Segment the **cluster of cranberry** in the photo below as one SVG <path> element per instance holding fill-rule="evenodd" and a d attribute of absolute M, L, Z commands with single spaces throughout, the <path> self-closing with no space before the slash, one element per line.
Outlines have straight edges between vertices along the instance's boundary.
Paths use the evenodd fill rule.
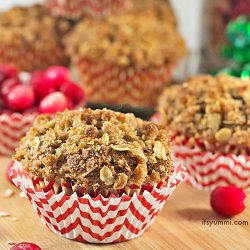
<path fill-rule="evenodd" d="M 85 98 L 83 90 L 75 83 L 70 80 L 70 73 L 68 69 L 62 66 L 53 66 L 44 71 L 36 71 L 31 74 L 25 73 L 20 73 L 13 67 L 6 65 L 0 65 L 0 113 L 8 110 L 14 112 L 26 112 L 37 111 L 41 113 L 50 113 L 52 114 L 67 109 L 71 109 L 80 104 L 80 103 L 84 104 L 84 100 Z"/>

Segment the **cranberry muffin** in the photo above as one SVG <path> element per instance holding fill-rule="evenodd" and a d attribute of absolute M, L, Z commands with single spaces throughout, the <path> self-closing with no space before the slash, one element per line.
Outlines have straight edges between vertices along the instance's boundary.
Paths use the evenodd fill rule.
<path fill-rule="evenodd" d="M 5 64 L 10 64 L 22 71 L 31 71 L 39 69 L 44 69 L 52 65 L 65 65 L 68 61 L 64 53 L 62 45 L 59 38 L 69 29 L 70 25 L 67 21 L 52 18 L 41 5 L 35 5 L 28 8 L 16 7 L 6 12 L 0 13 L 0 35 L 1 39 L 0 48 L 0 63 Z"/>
<path fill-rule="evenodd" d="M 142 235 L 154 221 L 166 201 L 185 177 L 185 169 L 180 166 L 174 168 L 171 158 L 167 130 L 150 122 L 143 121 L 131 114 L 124 114 L 104 109 L 100 110 L 82 109 L 76 111 L 66 111 L 58 114 L 54 117 L 47 115 L 39 116 L 33 127 L 23 139 L 15 155 L 16 160 L 11 168 L 12 181 L 25 193 L 47 227 L 55 233 L 66 238 L 83 242 L 98 243 L 108 243 L 126 241 Z"/>
<path fill-rule="evenodd" d="M 162 1 L 147 1 L 149 4 L 139 4 L 131 10 L 121 15 L 112 15 L 101 21 L 88 19 L 82 20 L 75 28 L 65 39 L 66 50 L 81 79 L 84 88 L 90 101 L 96 103 L 123 104 L 140 107 L 153 107 L 157 103 L 157 99 L 164 87 L 171 79 L 172 71 L 177 62 L 186 54 L 186 48 L 184 42 L 177 30 L 175 20 L 170 6 Z"/>
<path fill-rule="evenodd" d="M 174 152 L 177 159 L 186 166 L 189 172 L 189 181 L 195 186 L 202 189 L 212 189 L 219 185 L 226 185 L 231 184 L 236 185 L 244 189 L 250 189 L 250 150 L 249 152 L 250 140 L 250 80 L 221 75 L 215 77 L 207 75 L 192 77 L 182 84 L 170 87 L 165 90 L 159 101 L 160 123 L 168 128 L 172 131 L 173 147 Z"/>

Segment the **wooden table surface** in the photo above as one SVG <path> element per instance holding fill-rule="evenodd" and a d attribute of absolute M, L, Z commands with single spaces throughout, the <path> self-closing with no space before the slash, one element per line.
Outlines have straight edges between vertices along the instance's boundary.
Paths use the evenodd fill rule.
<path fill-rule="evenodd" d="M 209 200 L 209 193 L 197 190 L 192 188 L 186 184 L 182 184 L 174 193 L 150 229 L 141 237 L 127 242 L 121 243 L 104 245 L 84 244 L 68 240 L 55 235 L 51 232 L 41 223 L 39 218 L 29 203 L 27 199 L 20 197 L 20 192 L 6 180 L 5 173 L 6 166 L 11 160 L 7 158 L 0 157 L 0 212 L 6 212 L 10 213 L 10 217 L 0 217 L 0 250 L 10 249 L 10 245 L 7 244 L 8 241 L 19 242 L 27 241 L 35 243 L 43 249 L 52 250 L 57 250 L 100 249 L 134 249 L 132 250 L 162 249 L 250 249 L 250 208 L 246 209 L 242 214 L 232 219 L 232 222 L 236 221 L 240 223 L 247 220 L 248 225 L 213 225 L 210 227 L 207 225 L 202 225 L 202 219 L 211 220 L 223 220 L 210 209 Z M 2 193 L 9 188 L 13 189 L 15 193 L 12 197 L 4 198 Z M 18 221 L 13 221 L 14 217 Z"/>

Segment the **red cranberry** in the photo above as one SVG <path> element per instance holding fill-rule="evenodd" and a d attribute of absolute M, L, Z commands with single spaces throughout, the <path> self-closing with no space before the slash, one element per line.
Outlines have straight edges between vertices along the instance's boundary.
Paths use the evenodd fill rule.
<path fill-rule="evenodd" d="M 6 98 L 8 108 L 14 111 L 17 111 L 21 112 L 31 108 L 34 104 L 35 100 L 35 96 L 33 90 L 30 86 L 26 85 L 17 85 L 19 86 L 15 86 L 11 89 Z"/>
<path fill-rule="evenodd" d="M 67 81 L 63 83 L 60 89 L 61 92 L 63 93 L 72 100 L 76 104 L 80 103 L 79 102 L 84 100 L 84 93 L 80 86 L 79 86 L 75 83 L 68 81 Z"/>
<path fill-rule="evenodd" d="M 11 89 L 16 86 L 21 84 L 21 83 L 18 77 L 13 77 L 15 78 L 10 78 L 4 81 L 2 84 L 0 92 L 1 95 L 5 100 L 7 96 Z"/>
<path fill-rule="evenodd" d="M 45 75 L 46 80 L 51 81 L 58 90 L 62 84 L 70 79 L 70 73 L 68 69 L 68 68 L 61 66 L 51 66 L 46 70 Z"/>
<path fill-rule="evenodd" d="M 227 217 L 231 217 L 240 213 L 244 210 L 246 206 L 245 203 L 246 196 L 243 190 L 233 185 L 229 185 L 231 186 L 219 187 L 215 188 L 211 194 L 211 205 L 214 210 L 214 211 L 223 216 Z"/>
<path fill-rule="evenodd" d="M 9 78 L 17 76 L 17 70 L 13 67 L 9 65 L 0 65 L 0 84 L 5 80 Z"/>
<path fill-rule="evenodd" d="M 4 111 L 5 107 L 5 103 L 3 99 L 0 97 L 0 114 Z"/>
<path fill-rule="evenodd" d="M 33 243 L 24 242 L 20 242 L 22 243 L 19 243 L 13 246 L 13 248 L 12 246 L 10 250 L 41 250 L 41 248 L 37 245 Z"/>
<path fill-rule="evenodd" d="M 64 111 L 65 109 L 69 109 L 72 108 L 72 101 L 66 96 L 63 93 L 59 92 L 54 92 L 48 95 L 49 96 L 44 97 L 40 103 L 39 108 L 39 112 L 44 113 L 55 114 L 53 113 Z"/>
<path fill-rule="evenodd" d="M 47 95 L 55 91 L 55 86 L 53 82 L 45 78 L 45 75 L 43 71 L 36 71 L 38 72 L 34 72 L 33 74 L 30 82 L 33 87 L 36 98 L 38 101 L 45 97 Z"/>

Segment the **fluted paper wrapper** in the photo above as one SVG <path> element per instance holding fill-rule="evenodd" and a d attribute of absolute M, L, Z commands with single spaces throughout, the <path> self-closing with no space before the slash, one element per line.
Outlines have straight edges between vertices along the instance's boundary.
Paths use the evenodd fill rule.
<path fill-rule="evenodd" d="M 73 62 L 81 79 L 82 84 L 89 101 L 95 103 L 124 104 L 139 107 L 155 107 L 158 98 L 166 85 L 170 82 L 174 65 L 170 64 L 146 69 L 139 69 L 132 66 L 130 67 L 124 67 L 113 64 L 108 64 L 102 61 L 88 60 L 83 58 Z"/>
<path fill-rule="evenodd" d="M 29 113 L 25 114 L 15 113 L 4 113 L 0 114 L 0 155 L 7 155 L 5 156 L 12 155 L 15 151 L 15 150 L 19 145 L 21 139 L 31 127 L 37 115 L 36 113 Z"/>
<path fill-rule="evenodd" d="M 94 198 L 87 194 L 79 198 L 75 192 L 68 197 L 63 191 L 57 194 L 52 190 L 45 192 L 34 188 L 33 183 L 28 174 L 24 172 L 20 163 L 15 161 L 12 168 L 13 183 L 24 192 L 39 215 L 42 221 L 50 230 L 59 235 L 69 239 L 83 242 L 96 243 L 108 243 L 126 241 L 142 235 L 149 227 L 153 222 L 165 203 L 178 185 L 182 182 L 186 175 L 185 167 L 178 166 L 168 180 L 167 184 L 158 189 L 154 187 L 151 192 L 145 190 L 141 196 L 135 193 L 131 196 L 124 194 L 120 197 L 112 195 L 106 199 L 100 195 Z"/>
<path fill-rule="evenodd" d="M 188 173 L 187 181 L 193 186 L 199 189 L 206 190 L 212 190 L 219 186 L 236 185 L 236 186 L 245 190 L 250 190 L 250 155 L 244 154 L 233 154 L 231 153 L 225 154 L 207 151 L 197 147 L 192 148 L 187 145 L 186 144 L 184 139 L 183 142 L 173 140 L 172 148 L 177 162 L 184 165 L 187 169 Z"/>

